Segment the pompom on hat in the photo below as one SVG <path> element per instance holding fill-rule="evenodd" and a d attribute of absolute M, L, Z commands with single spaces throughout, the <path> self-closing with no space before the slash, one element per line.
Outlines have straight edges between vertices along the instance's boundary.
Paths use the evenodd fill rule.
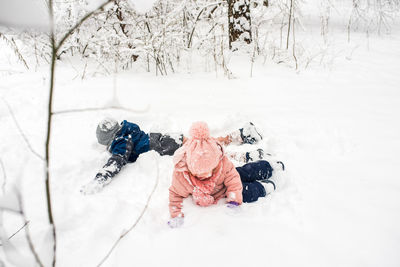
<path fill-rule="evenodd" d="M 205 122 L 194 122 L 190 128 L 189 133 L 192 138 L 197 139 L 205 139 L 210 138 L 210 134 L 208 126 Z"/>
<path fill-rule="evenodd" d="M 189 130 L 190 137 L 174 156 L 174 160 L 175 164 L 184 161 L 190 173 L 200 178 L 207 178 L 211 176 L 213 171 L 221 161 L 223 156 L 223 151 L 222 147 L 215 138 L 211 137 L 208 126 L 205 122 L 194 122 Z"/>

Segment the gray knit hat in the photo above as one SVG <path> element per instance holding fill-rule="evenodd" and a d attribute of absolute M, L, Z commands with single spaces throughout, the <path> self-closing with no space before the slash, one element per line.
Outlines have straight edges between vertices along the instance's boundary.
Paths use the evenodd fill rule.
<path fill-rule="evenodd" d="M 119 130 L 121 127 L 118 122 L 115 119 L 111 118 L 104 118 L 98 125 L 96 130 L 96 134 L 98 141 L 98 143 L 107 146 L 111 144 L 113 140 L 115 135 Z"/>

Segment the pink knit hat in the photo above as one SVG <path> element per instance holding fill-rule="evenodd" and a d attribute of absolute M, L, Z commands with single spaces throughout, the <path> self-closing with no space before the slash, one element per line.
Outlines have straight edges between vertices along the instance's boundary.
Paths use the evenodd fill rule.
<path fill-rule="evenodd" d="M 223 151 L 222 147 L 215 138 L 210 137 L 208 125 L 204 122 L 196 122 L 191 125 L 190 131 L 190 138 L 186 141 L 185 145 L 186 159 L 186 163 L 189 170 L 193 175 L 200 177 L 211 177 L 213 169 L 217 167 L 221 160 L 223 155 Z"/>

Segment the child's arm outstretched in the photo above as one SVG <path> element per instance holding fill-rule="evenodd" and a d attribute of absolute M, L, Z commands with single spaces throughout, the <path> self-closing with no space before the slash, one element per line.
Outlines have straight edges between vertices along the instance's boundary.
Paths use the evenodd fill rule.
<path fill-rule="evenodd" d="M 133 144 L 130 138 L 126 139 L 120 138 L 113 146 L 112 152 L 111 150 L 112 156 L 108 160 L 106 164 L 100 170 L 92 181 L 85 185 L 80 190 L 82 194 L 93 194 L 99 192 L 103 187 L 111 182 L 112 178 L 120 172 L 123 166 L 127 164 L 129 156 L 133 150 Z"/>
<path fill-rule="evenodd" d="M 126 157 L 117 154 L 113 154 L 108 160 L 107 162 L 100 171 L 96 174 L 95 179 L 96 180 L 100 181 L 104 181 L 104 183 L 109 183 L 113 177 L 119 173 L 124 165 L 126 165 L 127 161 Z"/>

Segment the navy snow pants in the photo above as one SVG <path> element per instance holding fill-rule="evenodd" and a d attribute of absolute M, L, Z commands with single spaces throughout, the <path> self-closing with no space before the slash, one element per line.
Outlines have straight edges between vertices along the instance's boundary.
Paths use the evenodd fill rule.
<path fill-rule="evenodd" d="M 242 182 L 243 188 L 243 202 L 252 202 L 256 201 L 260 197 L 266 197 L 266 192 L 264 187 L 259 181 L 264 180 L 268 180 L 272 175 L 273 170 L 269 162 L 264 160 L 260 160 L 260 161 L 248 163 L 242 166 L 236 168 L 240 176 Z"/>
<path fill-rule="evenodd" d="M 149 136 L 149 142 L 150 150 L 153 150 L 157 152 L 162 156 L 167 155 L 173 155 L 176 150 L 182 145 L 183 139 L 183 135 L 179 135 L 179 141 L 176 140 L 169 135 L 168 134 L 154 133 L 150 133 Z"/>

